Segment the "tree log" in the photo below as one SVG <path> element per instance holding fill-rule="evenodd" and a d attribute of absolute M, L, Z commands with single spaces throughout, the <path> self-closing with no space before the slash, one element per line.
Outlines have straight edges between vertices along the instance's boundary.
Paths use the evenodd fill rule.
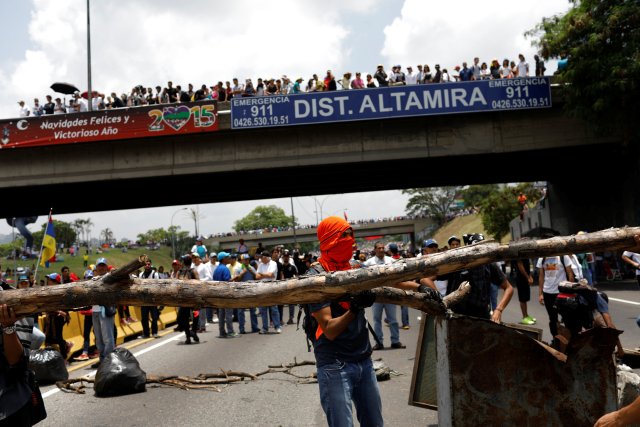
<path fill-rule="evenodd" d="M 294 304 L 314 303 L 341 298 L 356 291 L 390 286 L 399 282 L 427 276 L 440 275 L 497 261 L 607 250 L 638 249 L 633 235 L 640 235 L 640 227 L 626 227 L 579 235 L 537 240 L 525 240 L 503 245 L 494 241 L 488 241 L 435 254 L 425 257 L 399 260 L 391 264 L 272 282 L 203 282 L 198 280 L 156 279 L 130 279 L 129 274 L 144 265 L 145 255 L 108 275 L 83 282 L 0 292 L 0 304 L 7 304 L 21 315 L 99 304 L 104 305 L 127 305 L 243 308 L 281 304 Z M 390 289 L 375 290 L 380 301 L 407 305 L 435 315 L 443 315 L 446 306 L 421 294 Z"/>

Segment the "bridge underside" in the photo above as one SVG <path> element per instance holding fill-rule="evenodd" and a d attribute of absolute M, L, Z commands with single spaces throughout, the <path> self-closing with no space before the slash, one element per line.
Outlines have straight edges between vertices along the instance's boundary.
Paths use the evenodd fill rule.
<path fill-rule="evenodd" d="M 470 184 L 515 182 L 540 180 L 584 186 L 588 182 L 594 197 L 598 194 L 598 184 L 620 176 L 630 158 L 621 147 L 608 144 L 603 146 L 595 145 L 577 148 L 572 147 L 511 153 L 482 154 L 349 163 L 341 163 L 294 167 L 272 168 L 259 171 L 249 170 L 161 176 L 146 178 L 118 179 L 95 182 L 82 182 L 2 188 L 0 192 L 3 202 L 3 217 L 41 214 L 51 206 L 57 214 L 152 207 L 168 204 L 173 205 L 197 204 L 311 195 Z M 577 157 L 594 159 L 592 164 L 579 162 Z M 169 197 L 156 197 L 162 193 Z"/>

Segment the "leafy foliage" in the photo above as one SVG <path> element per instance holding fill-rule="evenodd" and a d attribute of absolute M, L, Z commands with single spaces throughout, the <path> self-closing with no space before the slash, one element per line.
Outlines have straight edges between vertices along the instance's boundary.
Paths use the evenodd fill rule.
<path fill-rule="evenodd" d="M 76 241 L 77 235 L 72 223 L 57 220 L 53 220 L 57 246 L 58 245 L 63 244 L 65 248 L 72 246 Z M 44 233 L 47 223 L 45 222 L 39 231 L 32 233 L 34 240 L 34 248 L 40 249 Z"/>
<path fill-rule="evenodd" d="M 460 191 L 460 187 L 454 186 L 449 187 L 427 188 L 418 188 L 402 190 L 403 194 L 407 194 L 411 196 L 407 202 L 406 211 L 409 215 L 430 217 L 439 225 L 444 224 L 454 209 L 452 208 L 456 194 Z"/>
<path fill-rule="evenodd" d="M 465 208 L 469 208 L 480 207 L 484 200 L 492 194 L 499 191 L 499 186 L 496 184 L 483 184 L 481 185 L 472 185 L 467 188 L 461 192 L 462 199 L 464 200 L 464 204 Z"/>
<path fill-rule="evenodd" d="M 517 199 L 520 192 L 522 192 L 527 196 L 528 204 L 533 205 L 540 199 L 541 195 L 539 190 L 534 187 L 531 183 L 521 183 L 514 187 L 505 186 L 498 190 L 489 194 L 480 205 L 481 211 L 480 211 L 484 228 L 490 234 L 497 240 L 501 240 L 510 230 L 509 225 L 510 221 L 517 217 L 522 209 Z"/>
<path fill-rule="evenodd" d="M 283 209 L 273 205 L 266 206 L 263 205 L 255 207 L 248 215 L 234 222 L 234 230 L 237 232 L 277 227 L 278 228 L 292 226 L 292 220 L 291 216 L 287 215 Z"/>
<path fill-rule="evenodd" d="M 640 112 L 638 99 L 640 80 L 640 8 L 637 0 L 573 0 L 571 8 L 566 14 L 545 18 L 536 27 L 524 34 L 533 39 L 533 44 L 539 47 L 541 55 L 545 58 L 564 58 L 568 59 L 566 67 L 557 74 L 561 82 L 566 83 L 563 88 L 567 111 L 571 114 L 589 121 L 601 132 L 622 130 L 624 139 L 636 138 L 640 133 L 640 123 L 637 119 Z"/>

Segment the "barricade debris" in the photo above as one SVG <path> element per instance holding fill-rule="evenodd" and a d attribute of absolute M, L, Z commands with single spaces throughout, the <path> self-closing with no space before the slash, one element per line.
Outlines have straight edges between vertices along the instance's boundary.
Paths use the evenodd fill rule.
<path fill-rule="evenodd" d="M 94 388 L 95 394 L 100 397 L 121 395 L 142 392 L 146 391 L 145 385 L 147 381 L 146 373 L 141 369 L 138 361 L 128 349 L 124 348 L 117 348 L 113 352 L 109 353 L 101 363 L 97 371 L 95 379 Z"/>
<path fill-rule="evenodd" d="M 36 380 L 42 384 L 51 384 L 63 380 L 67 380 L 69 376 L 66 366 L 65 360 L 59 352 L 50 347 L 37 350 L 31 350 L 29 362 L 29 367 L 35 372 Z"/>

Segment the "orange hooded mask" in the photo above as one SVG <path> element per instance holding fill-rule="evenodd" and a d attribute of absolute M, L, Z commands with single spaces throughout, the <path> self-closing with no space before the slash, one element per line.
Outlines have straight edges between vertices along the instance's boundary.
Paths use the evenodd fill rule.
<path fill-rule="evenodd" d="M 350 224 L 342 218 L 336 216 L 332 216 L 324 219 L 318 226 L 317 233 L 320 244 L 321 256 L 318 260 L 326 272 L 346 270 L 351 269 L 350 260 L 352 257 L 353 246 L 355 242 L 353 235 L 343 237 L 343 233 L 351 228 Z"/>

